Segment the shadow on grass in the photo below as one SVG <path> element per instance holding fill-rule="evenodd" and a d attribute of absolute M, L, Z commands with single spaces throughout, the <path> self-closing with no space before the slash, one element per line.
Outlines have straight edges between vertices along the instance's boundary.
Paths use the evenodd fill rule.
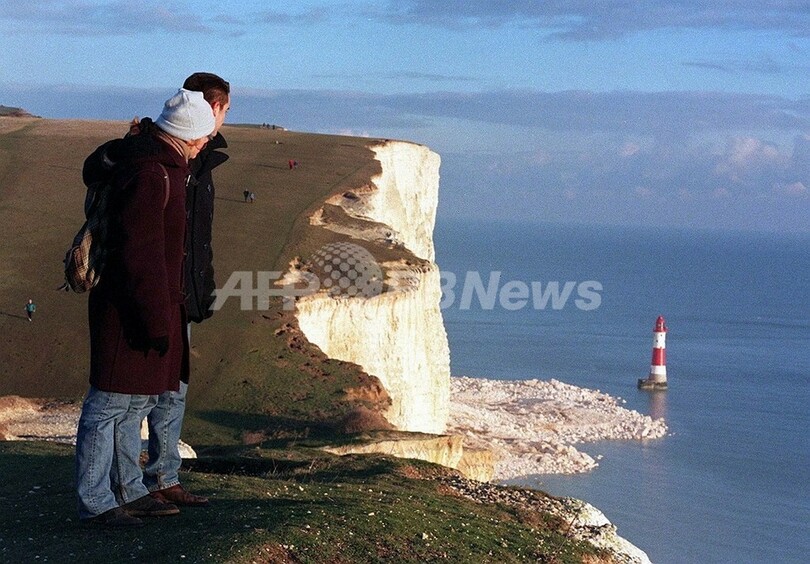
<path fill-rule="evenodd" d="M 0 315 L 8 317 L 13 318 L 24 320 L 28 319 L 27 318 L 26 316 L 0 311 Z"/>
<path fill-rule="evenodd" d="M 193 412 L 192 416 L 226 431 L 232 436 L 239 437 L 243 444 L 260 445 L 270 448 L 280 448 L 305 440 L 313 444 L 326 443 L 341 438 L 335 431 L 333 425 L 327 422 L 313 418 L 299 418 L 284 416 L 276 416 L 217 410 Z M 204 445 L 205 440 L 196 442 Z"/>
<path fill-rule="evenodd" d="M 284 479 L 331 482 L 337 480 L 360 481 L 394 471 L 398 463 L 384 456 L 364 455 L 339 456 L 323 451 L 321 447 L 338 445 L 354 441 L 355 437 L 336 433 L 332 426 L 318 420 L 218 411 L 194 412 L 194 417 L 228 430 L 229 434 L 242 436 L 242 444 L 194 444 L 198 458 L 184 461 L 183 468 L 194 472 L 279 478 Z"/>
<path fill-rule="evenodd" d="M 219 196 L 215 196 L 215 200 L 239 203 L 245 203 L 242 199 L 234 198 L 230 198 Z"/>
<path fill-rule="evenodd" d="M 232 447 L 218 449 L 196 459 L 184 460 L 183 469 L 193 472 L 227 475 L 237 475 L 305 482 L 331 483 L 336 481 L 347 482 L 365 482 L 372 478 L 393 473 L 404 462 L 381 455 L 368 454 L 339 456 L 315 450 L 297 448 L 288 450 L 251 447 Z"/>
<path fill-rule="evenodd" d="M 130 560 L 149 562 L 167 561 L 210 562 L 230 561 L 238 552 L 256 552 L 265 544 L 272 544 L 279 534 L 278 529 L 283 528 L 305 503 L 308 509 L 314 503 L 283 496 L 279 483 L 233 476 L 223 477 L 199 474 L 184 476 L 194 489 L 212 498 L 212 508 L 182 508 L 180 516 L 146 519 L 143 528 L 110 530 L 80 521 L 77 516 L 73 466 L 74 450 L 73 446 L 39 442 L 0 442 L 0 536 L 0 562 L 69 561 L 97 563 Z M 271 487 L 274 491 L 272 497 L 266 494 Z"/>

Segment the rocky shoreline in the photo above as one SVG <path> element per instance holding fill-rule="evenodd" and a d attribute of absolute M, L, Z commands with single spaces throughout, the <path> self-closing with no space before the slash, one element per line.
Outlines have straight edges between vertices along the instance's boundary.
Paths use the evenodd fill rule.
<path fill-rule="evenodd" d="M 447 433 L 464 437 L 465 447 L 493 450 L 496 458 L 494 480 L 502 480 L 537 474 L 565 474 L 587 472 L 598 466 L 597 460 L 576 448 L 577 444 L 605 440 L 651 440 L 665 436 L 668 430 L 664 419 L 655 419 L 621 406 L 622 400 L 599 391 L 574 386 L 555 380 L 504 381 L 454 376 L 451 380 L 450 412 Z M 48 402 L 12 396 L 0 398 L 0 440 L 48 440 L 74 444 L 76 427 L 81 407 L 80 403 Z"/>
<path fill-rule="evenodd" d="M 17 396 L 5 396 L 0 398 L 0 440 L 39 440 L 75 444 L 77 426 L 81 410 L 81 403 L 75 402 L 64 402 L 24 398 Z"/>
<path fill-rule="evenodd" d="M 563 474 L 587 472 L 599 465 L 594 458 L 576 448 L 576 444 L 605 440 L 641 440 L 656 439 L 666 435 L 667 427 L 664 419 L 655 419 L 621 406 L 622 400 L 596 390 L 577 387 L 555 380 L 503 381 L 455 376 L 451 381 L 451 401 L 448 433 L 463 435 L 467 446 L 492 449 L 496 455 L 495 480 L 502 480 L 536 474 Z"/>

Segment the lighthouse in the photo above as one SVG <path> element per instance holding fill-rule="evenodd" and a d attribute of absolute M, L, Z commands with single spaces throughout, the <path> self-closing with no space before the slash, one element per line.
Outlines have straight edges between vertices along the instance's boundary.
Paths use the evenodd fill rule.
<path fill-rule="evenodd" d="M 652 360 L 649 374 L 647 378 L 638 380 L 638 386 L 640 389 L 661 390 L 667 389 L 666 360 L 666 347 L 665 342 L 667 329 L 663 315 L 658 317 L 653 332 L 653 343 Z"/>

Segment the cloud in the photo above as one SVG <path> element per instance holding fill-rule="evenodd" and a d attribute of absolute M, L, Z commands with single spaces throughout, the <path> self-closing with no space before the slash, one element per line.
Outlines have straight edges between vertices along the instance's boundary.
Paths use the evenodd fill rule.
<path fill-rule="evenodd" d="M 803 65 L 793 65 L 787 66 L 776 61 L 769 57 L 756 60 L 738 60 L 716 61 L 701 60 L 693 61 L 686 61 L 682 63 L 683 66 L 706 69 L 731 74 L 777 75 L 783 73 L 787 70 L 800 71 L 806 71 L 807 67 Z"/>
<path fill-rule="evenodd" d="M 436 83 L 443 82 L 471 82 L 479 80 L 478 78 L 470 76 L 446 74 L 430 73 L 411 71 L 404 71 L 402 72 L 385 74 L 386 78 L 395 79 L 402 79 L 423 80 Z"/>
<path fill-rule="evenodd" d="M 482 27 L 496 28 L 508 25 L 526 26 L 546 30 L 550 38 L 567 41 L 582 41 L 614 39 L 644 31 L 666 29 L 709 29 L 776 31 L 798 37 L 807 37 L 810 32 L 810 14 L 803 2 L 788 2 L 777 0 L 761 0 L 757 2 L 731 2 L 727 0 L 704 0 L 698 3 L 675 0 L 620 0 L 553 2 L 493 2 L 489 0 L 461 0 L 438 2 L 431 0 L 393 0 L 377 15 L 390 21 L 405 24 L 418 24 L 449 28 Z"/>
<path fill-rule="evenodd" d="M 421 81 L 433 83 L 460 83 L 479 82 L 480 78 L 467 75 L 441 74 L 437 73 L 428 73 L 416 71 L 402 71 L 386 73 L 372 72 L 362 74 L 333 73 L 331 74 L 315 74 L 312 78 L 321 79 L 339 79 L 345 81 L 366 79 L 372 77 L 398 81 L 405 80 Z"/>
<path fill-rule="evenodd" d="M 254 22 L 281 26 L 292 25 L 311 25 L 325 22 L 330 19 L 333 12 L 329 8 L 323 7 L 314 7 L 304 10 L 295 12 L 291 11 L 267 10 L 259 12 L 250 17 Z"/>
<path fill-rule="evenodd" d="M 807 100 L 793 101 L 775 97 L 705 93 L 572 92 L 502 91 L 466 94 L 446 92 L 405 95 L 383 95 L 346 91 L 233 89 L 234 107 L 228 119 L 233 123 L 274 123 L 294 130 L 357 134 L 380 138 L 398 137 L 426 144 L 442 154 L 442 208 L 473 216 L 495 210 L 502 215 L 552 221 L 560 219 L 588 222 L 655 222 L 664 208 L 669 219 L 691 225 L 714 225 L 714 220 L 782 229 L 756 210 L 763 209 L 773 218 L 791 217 L 789 229 L 810 232 L 810 217 L 797 202 L 807 202 L 810 181 L 810 105 Z M 135 115 L 154 115 L 163 105 L 168 89 L 106 90 L 100 87 L 40 88 L 0 86 L 0 100 L 46 117 L 126 120 Z M 731 217 L 726 209 L 731 203 L 739 215 Z"/>
<path fill-rule="evenodd" d="M 582 91 L 544 92 L 533 90 L 508 90 L 474 93 L 445 92 L 380 96 L 378 102 L 383 105 L 419 115 L 469 120 L 478 122 L 538 127 L 555 131 L 601 131 L 652 134 L 682 134 L 733 128 L 754 129 L 793 129 L 810 127 L 810 106 L 803 102 L 796 102 L 774 96 L 711 92 L 659 92 L 649 93 L 633 91 L 600 92 Z"/>
<path fill-rule="evenodd" d="M 704 135 L 722 135 L 723 139 L 751 131 L 783 131 L 791 135 L 810 130 L 810 100 L 794 101 L 779 97 L 744 94 L 681 92 L 646 93 L 626 91 L 599 93 L 583 91 L 544 92 L 531 90 L 465 93 L 444 91 L 413 94 L 379 94 L 338 90 L 275 90 L 241 89 L 234 85 L 235 102 L 231 115 L 234 121 L 255 123 L 270 122 L 310 131 L 351 129 L 369 131 L 374 135 L 392 135 L 391 130 L 421 130 L 453 122 L 463 131 L 453 137 L 461 142 L 480 136 L 479 146 L 491 138 L 491 130 L 498 131 L 501 143 L 522 144 L 521 135 L 530 134 L 548 139 L 560 136 L 577 141 L 591 135 L 611 137 L 610 153 L 634 162 L 654 142 L 659 143 L 659 155 L 666 156 L 666 146 L 671 154 L 677 154 L 684 139 Z M 47 90 L 29 92 L 30 98 L 42 102 L 41 107 L 26 107 L 24 92 L 18 98 L 29 111 L 51 117 L 95 117 L 86 114 L 88 107 L 81 94 L 61 94 L 62 98 L 47 99 Z M 87 88 L 87 94 L 104 101 L 118 97 L 121 111 L 127 110 L 126 101 L 119 93 L 106 92 L 100 88 Z M 804 162 L 810 171 L 810 142 L 796 141 L 797 152 L 806 146 Z M 551 153 L 551 146 L 545 146 L 546 152 Z"/>
<path fill-rule="evenodd" d="M 4 0 L 0 5 L 0 18 L 26 26 L 27 30 L 13 29 L 15 33 L 36 30 L 47 33 L 88 35 L 118 35 L 159 30 L 175 32 L 245 34 L 254 26 L 306 26 L 327 23 L 342 25 L 368 19 L 403 25 L 423 25 L 451 29 L 520 27 L 538 29 L 549 40 L 572 42 L 612 40 L 649 31 L 666 30 L 709 30 L 775 32 L 801 39 L 810 37 L 810 12 L 803 3 L 778 0 L 761 0 L 757 2 L 739 2 L 728 0 L 706 0 L 696 3 L 679 0 L 618 0 L 551 2 L 494 2 L 490 0 L 391 0 L 384 4 L 359 1 L 323 2 L 306 8 L 250 10 L 244 6 L 235 9 L 222 3 L 215 4 L 212 9 L 193 10 L 194 3 L 182 0 L 123 0 L 101 1 L 75 0 Z M 688 66 L 762 73 L 778 72 L 780 66 L 769 60 L 748 63 L 695 60 L 684 62 Z M 799 49 L 797 41 L 785 45 L 791 49 Z"/>
<path fill-rule="evenodd" d="M 676 193 L 678 197 L 682 201 L 689 201 L 693 200 L 694 196 L 692 192 L 685 188 L 681 187 L 677 189 Z"/>
<path fill-rule="evenodd" d="M 637 143 L 629 141 L 624 143 L 619 150 L 619 154 L 623 157 L 631 157 L 637 154 L 641 150 L 641 146 Z"/>
<path fill-rule="evenodd" d="M 100 3 L 95 3 L 78 0 L 6 0 L 0 6 L 0 20 L 7 20 L 15 24 L 11 33 L 24 34 L 33 30 L 47 33 L 77 35 L 129 35 L 146 32 L 163 31 L 178 33 L 208 33 L 213 30 L 198 14 L 189 10 L 185 3 L 174 1 L 143 0 L 136 2 L 122 0 Z"/>
<path fill-rule="evenodd" d="M 381 94 L 327 90 L 290 90 L 268 91 L 254 90 L 246 93 L 254 109 L 264 103 L 278 107 L 282 112 L 286 107 L 310 112 L 328 122 L 340 121 L 340 127 L 400 127 L 419 124 L 426 125 L 432 120 L 458 120 L 474 124 L 535 129 L 561 133 L 565 132 L 637 135 L 676 139 L 705 132 L 737 130 L 810 130 L 810 105 L 774 96 L 702 92 L 666 92 L 650 93 L 623 91 L 601 93 L 586 91 L 544 92 L 533 90 L 512 90 L 468 93 L 446 91 L 410 94 Z M 628 157 L 634 150 L 631 143 L 620 150 Z"/>
<path fill-rule="evenodd" d="M 774 145 L 762 142 L 762 141 L 752 137 L 744 137 L 742 138 L 735 138 L 731 141 L 727 156 L 727 160 L 732 166 L 740 168 L 748 168 L 755 164 L 767 164 L 776 163 L 781 160 L 779 151 Z"/>
<path fill-rule="evenodd" d="M 808 189 L 803 182 L 794 182 L 786 185 L 782 184 L 774 184 L 773 191 L 778 194 L 794 198 L 802 198 L 808 196 Z"/>
<path fill-rule="evenodd" d="M 774 171 L 786 168 L 790 157 L 782 154 L 776 146 L 752 137 L 734 137 L 729 141 L 726 151 L 715 167 L 714 174 L 722 176 L 734 182 L 742 182 L 746 176 L 755 175 L 760 175 L 766 170 Z"/>
<path fill-rule="evenodd" d="M 358 131 L 351 129 L 342 129 L 334 132 L 334 133 L 341 136 L 360 137 L 367 138 L 372 137 L 368 131 Z"/>

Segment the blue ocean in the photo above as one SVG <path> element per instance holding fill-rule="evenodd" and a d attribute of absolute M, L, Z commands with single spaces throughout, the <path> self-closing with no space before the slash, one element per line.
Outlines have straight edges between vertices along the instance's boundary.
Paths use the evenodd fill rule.
<path fill-rule="evenodd" d="M 452 375 L 498 379 L 555 379 L 622 397 L 630 409 L 666 419 L 671 435 L 651 441 L 607 441 L 579 446 L 591 456 L 603 455 L 598 468 L 587 474 L 568 476 L 539 475 L 518 480 L 556 495 L 582 498 L 602 510 L 623 536 L 644 550 L 654 563 L 805 563 L 810 550 L 810 235 L 798 235 L 459 221 L 439 218 L 435 233 L 437 261 L 444 274 L 443 312 L 450 345 Z M 652 351 L 652 332 L 657 315 L 666 317 L 668 390 L 661 392 L 638 391 L 637 380 L 648 376 Z"/>

